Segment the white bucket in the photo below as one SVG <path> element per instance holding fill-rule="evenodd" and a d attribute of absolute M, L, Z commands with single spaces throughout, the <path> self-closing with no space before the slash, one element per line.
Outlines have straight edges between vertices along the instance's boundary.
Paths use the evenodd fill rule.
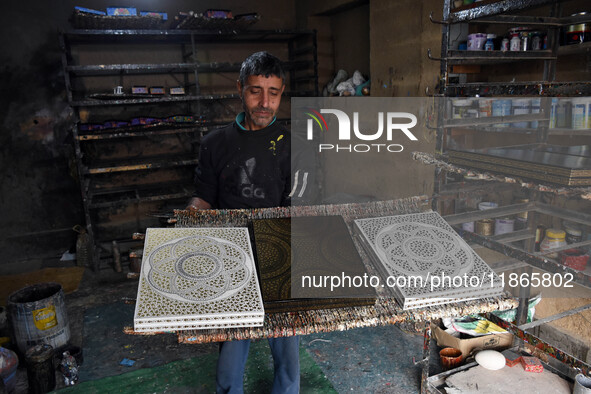
<path fill-rule="evenodd" d="M 575 378 L 575 384 L 573 390 L 573 394 L 591 394 L 591 377 L 581 374 L 577 374 Z"/>
<path fill-rule="evenodd" d="M 498 204 L 493 202 L 482 202 L 478 204 L 478 209 L 480 210 L 484 210 L 496 208 L 498 207 Z"/>
<path fill-rule="evenodd" d="M 467 222 L 462 224 L 462 229 L 466 231 L 473 232 L 474 232 L 474 221 L 470 222 Z"/>
<path fill-rule="evenodd" d="M 497 235 L 509 233 L 514 231 L 514 224 L 515 222 L 513 218 L 497 218 L 495 221 L 495 235 Z"/>

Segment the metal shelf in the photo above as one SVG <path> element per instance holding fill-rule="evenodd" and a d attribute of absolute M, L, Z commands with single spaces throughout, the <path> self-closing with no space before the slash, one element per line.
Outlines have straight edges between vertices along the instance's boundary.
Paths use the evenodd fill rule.
<path fill-rule="evenodd" d="M 441 127 L 445 128 L 472 127 L 493 125 L 496 124 L 512 123 L 532 121 L 547 121 L 550 119 L 542 113 L 535 113 L 533 114 L 514 115 L 504 116 L 496 116 L 476 118 L 451 119 L 445 120 Z M 503 128 L 508 130 L 508 127 Z M 516 127 L 511 129 L 517 129 Z"/>
<path fill-rule="evenodd" d="M 550 50 L 534 51 L 470 51 L 448 50 L 448 56 L 446 59 L 449 65 L 468 64 L 498 64 L 524 61 L 541 60 L 556 60 L 556 56 L 554 56 Z"/>
<path fill-rule="evenodd" d="M 167 124 L 163 125 L 139 126 L 134 126 L 123 128 L 85 132 L 83 134 L 79 133 L 76 138 L 80 141 L 86 141 L 105 140 L 123 138 L 143 137 L 165 135 L 191 133 L 200 133 L 209 131 L 209 127 L 205 125 L 191 125 L 191 126 L 184 124 L 175 125 L 171 124 Z"/>
<path fill-rule="evenodd" d="M 510 245 L 509 242 L 514 242 L 508 235 L 504 237 L 485 236 L 463 230 L 458 230 L 466 241 L 475 243 L 508 256 L 525 262 L 535 267 L 549 272 L 572 275 L 574 282 L 591 289 L 591 269 L 580 271 L 567 267 L 550 258 L 545 254 L 528 252 Z M 483 219 L 502 217 L 523 212 L 537 213 L 557 217 L 575 223 L 586 225 L 591 224 L 591 215 L 585 213 L 572 211 L 538 202 L 522 203 L 486 210 L 445 216 L 444 219 L 451 225 L 458 225 L 462 223 Z M 590 245 L 591 241 L 579 243 L 582 245 Z M 563 249 L 570 248 L 577 245 L 572 244 Z M 550 252 L 555 252 L 559 249 L 554 249 Z"/>
<path fill-rule="evenodd" d="M 569 55 L 585 53 L 591 51 L 591 42 L 583 42 L 585 43 L 566 45 L 560 46 L 558 49 L 558 54 L 562 56 L 565 55 Z"/>
<path fill-rule="evenodd" d="M 451 11 L 448 18 L 446 19 L 448 23 L 455 23 L 472 21 L 477 19 L 496 15 L 509 12 L 522 10 L 533 7 L 550 4 L 553 4 L 557 1 L 551 0 L 504 0 L 500 1 L 496 0 L 484 0 L 484 1 L 474 3 L 468 6 L 462 7 Z"/>
<path fill-rule="evenodd" d="M 446 96 L 459 97 L 468 96 L 472 97 L 475 96 L 486 97 L 511 95 L 522 96 L 557 96 L 574 95 L 591 96 L 591 82 L 585 81 L 571 81 L 567 82 L 553 81 L 524 81 L 522 82 L 498 82 L 492 83 L 488 82 L 476 83 L 450 84 L 443 87 Z"/>
<path fill-rule="evenodd" d="M 117 96 L 112 94 L 102 94 L 96 96 L 104 99 L 94 98 L 90 98 L 77 100 L 73 100 L 70 104 L 76 107 L 83 107 L 121 105 L 159 104 L 164 103 L 186 102 L 211 100 L 234 99 L 238 99 L 241 97 L 237 94 L 195 95 L 173 96 L 147 96 L 132 98 L 117 98 Z"/>
<path fill-rule="evenodd" d="M 92 209 L 99 209 L 136 203 L 172 200 L 191 197 L 192 193 L 191 188 L 186 185 L 180 184 L 166 184 L 155 186 L 136 186 L 106 190 L 102 190 L 89 193 L 89 207 Z"/>
<path fill-rule="evenodd" d="M 84 174 L 89 175 L 93 175 L 111 173 L 133 171 L 148 170 L 194 165 L 198 164 L 198 159 L 185 157 L 186 158 L 178 158 L 173 159 L 169 156 L 158 156 L 158 157 L 135 159 L 129 159 L 105 162 L 96 162 L 84 168 Z"/>
<path fill-rule="evenodd" d="M 239 72 L 242 63 L 213 63 L 179 63 L 157 64 L 115 64 L 93 65 L 85 65 L 67 66 L 66 70 L 77 76 L 124 75 L 141 74 L 182 73 L 198 71 L 204 73 L 216 73 Z M 286 71 L 302 69 L 306 69 L 311 66 L 311 62 L 305 61 L 294 61 L 292 62 L 282 62 L 282 66 Z"/>
<path fill-rule="evenodd" d="M 286 49 L 286 61 L 281 63 L 289 76 L 289 86 L 285 96 L 318 96 L 318 76 L 316 32 L 312 30 L 249 30 L 239 31 L 155 29 L 127 29 L 121 30 L 75 29 L 60 33 L 62 64 L 68 103 L 75 111 L 88 113 L 88 118 L 103 118 L 111 113 L 129 112 L 128 118 L 142 114 L 174 115 L 179 113 L 196 116 L 216 111 L 220 101 L 233 108 L 240 97 L 230 85 L 225 92 L 211 82 L 208 88 L 201 87 L 200 73 L 238 73 L 243 59 L 229 58 L 221 62 L 198 63 L 196 54 L 223 43 L 243 53 L 242 46 L 280 45 Z M 202 135 L 217 127 L 217 123 L 135 126 L 82 132 L 76 127 L 71 127 L 87 231 L 92 247 L 92 267 L 99 270 L 101 249 L 97 242 L 106 236 L 100 232 L 106 227 L 104 211 L 112 207 L 188 198 L 191 194 L 189 186 L 175 185 L 163 189 L 142 185 L 151 175 L 150 170 L 167 168 L 181 176 L 198 162 L 196 148 Z M 151 51 L 165 46 L 164 53 L 171 55 L 160 63 L 135 63 L 137 57 L 129 56 L 119 64 L 78 64 L 82 57 L 75 56 L 76 50 L 109 51 L 113 49 L 126 52 L 130 48 L 140 51 Z M 162 86 L 183 86 L 188 95 L 110 95 L 112 85 L 128 86 L 142 75 L 153 75 L 152 80 L 162 78 Z M 171 135 L 183 135 L 190 143 L 179 147 L 181 154 L 167 154 L 168 149 L 160 149 L 160 141 Z M 144 220 L 142 209 L 117 212 L 122 222 L 141 231 Z M 109 157 L 107 149 L 127 158 L 114 161 L 98 160 L 102 157 Z M 144 149 L 144 143 L 152 156 L 138 157 Z M 104 62 L 103 58 L 96 56 L 96 63 Z M 228 118 L 227 113 L 216 120 Z"/>
<path fill-rule="evenodd" d="M 136 42 L 141 38 L 148 40 L 157 40 L 180 41 L 189 42 L 193 39 L 199 42 L 214 40 L 218 42 L 229 41 L 236 41 L 240 42 L 251 41 L 286 41 L 316 34 L 311 30 L 254 30 L 232 31 L 194 30 L 184 30 L 166 29 L 162 30 L 140 29 L 106 30 L 92 29 L 74 29 L 66 31 L 65 33 L 71 41 L 77 43 L 100 40 L 104 42 L 116 40 L 132 40 Z"/>
<path fill-rule="evenodd" d="M 558 128 L 551 128 L 547 130 L 548 134 L 548 135 L 567 136 L 586 136 L 591 137 L 591 129 L 578 129 Z"/>

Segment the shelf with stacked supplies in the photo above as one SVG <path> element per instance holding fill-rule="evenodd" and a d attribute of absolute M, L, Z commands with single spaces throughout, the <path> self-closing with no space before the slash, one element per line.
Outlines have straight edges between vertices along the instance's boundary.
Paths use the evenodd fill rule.
<path fill-rule="evenodd" d="M 108 237 L 127 238 L 126 233 L 143 232 L 148 224 L 161 225 L 157 220 L 151 220 L 149 212 L 183 209 L 193 190 L 192 183 L 201 137 L 236 115 L 241 109 L 235 83 L 242 62 L 247 54 L 265 49 L 280 58 L 286 71 L 286 96 L 318 96 L 317 44 L 315 31 L 303 30 L 204 29 L 187 23 L 196 21 L 194 17 L 182 26 L 172 29 L 126 24 L 132 19 L 92 18 L 94 22 L 108 22 L 107 26 L 77 25 L 95 28 L 68 30 L 60 33 L 64 78 L 68 102 L 77 118 L 71 129 L 74 146 L 74 159 L 83 201 L 87 232 L 93 246 L 93 268 L 98 269 L 110 246 Z M 178 113 L 183 121 L 172 121 L 168 118 Z"/>

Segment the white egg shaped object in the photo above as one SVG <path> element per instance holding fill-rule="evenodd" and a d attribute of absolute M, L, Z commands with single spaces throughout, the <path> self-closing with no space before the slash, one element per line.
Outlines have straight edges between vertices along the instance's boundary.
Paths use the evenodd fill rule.
<path fill-rule="evenodd" d="M 475 357 L 476 362 L 484 368 L 490 370 L 498 370 L 504 367 L 506 362 L 505 358 L 502 353 L 494 350 L 485 350 L 477 353 Z"/>

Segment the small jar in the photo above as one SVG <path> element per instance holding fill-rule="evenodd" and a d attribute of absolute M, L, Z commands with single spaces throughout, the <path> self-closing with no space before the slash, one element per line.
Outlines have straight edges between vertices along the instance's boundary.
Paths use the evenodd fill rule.
<path fill-rule="evenodd" d="M 543 33 L 540 31 L 535 31 L 531 33 L 531 49 L 534 50 L 542 50 L 543 46 Z"/>
<path fill-rule="evenodd" d="M 526 51 L 530 49 L 530 37 L 528 32 L 526 31 L 522 32 L 521 33 L 521 37 L 520 50 L 522 51 Z"/>
<path fill-rule="evenodd" d="M 568 245 L 569 244 L 578 243 L 582 241 L 582 232 L 580 228 L 576 225 L 570 222 L 564 222 L 563 225 L 565 230 L 566 236 L 565 234 L 565 239 Z"/>
<path fill-rule="evenodd" d="M 503 38 L 502 42 L 501 43 L 501 51 L 505 52 L 510 50 L 510 42 L 508 38 Z"/>
<path fill-rule="evenodd" d="M 519 34 L 513 33 L 510 42 L 510 51 L 520 51 L 521 45 L 521 40 L 519 36 Z"/>
<path fill-rule="evenodd" d="M 544 253 L 550 250 L 562 247 L 567 245 L 565 238 L 566 234 L 565 231 L 558 229 L 546 229 L 546 235 L 540 246 L 540 252 Z M 546 255 L 550 258 L 558 258 L 558 253 L 550 253 Z"/>
<path fill-rule="evenodd" d="M 497 37 L 496 36 L 495 34 L 487 34 L 486 39 L 487 37 L 487 39 L 484 46 L 484 50 L 487 51 L 493 51 L 494 49 L 494 44 L 493 40 Z"/>

